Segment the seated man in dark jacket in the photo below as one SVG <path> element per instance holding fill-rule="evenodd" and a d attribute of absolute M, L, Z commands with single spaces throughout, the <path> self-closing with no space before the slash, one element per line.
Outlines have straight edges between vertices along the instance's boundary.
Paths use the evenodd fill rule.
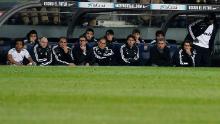
<path fill-rule="evenodd" d="M 38 39 L 39 41 L 37 31 L 35 30 L 31 30 L 27 35 L 25 40 L 24 41 L 25 45 L 24 48 L 27 49 L 30 54 L 32 58 L 34 58 L 34 54 L 33 49 L 36 44 L 38 44 Z"/>
<path fill-rule="evenodd" d="M 88 28 L 85 32 L 84 35 L 86 36 L 87 40 L 90 44 L 92 42 L 96 43 L 97 41 L 94 36 L 94 32 L 95 33 L 93 29 L 92 28 Z"/>
<path fill-rule="evenodd" d="M 114 31 L 110 29 L 106 31 L 105 37 L 107 41 L 107 44 L 108 48 L 113 48 L 113 43 L 117 42 L 115 38 L 114 37 Z"/>
<path fill-rule="evenodd" d="M 58 45 L 54 46 L 52 50 L 53 52 L 56 64 L 57 65 L 65 65 L 72 66 L 76 65 L 74 63 L 74 61 L 71 48 L 70 49 L 67 45 L 67 39 L 65 37 L 61 37 L 58 43 Z"/>
<path fill-rule="evenodd" d="M 74 63 L 77 65 L 87 65 L 85 66 L 91 65 L 92 59 L 92 52 L 93 52 L 91 48 L 89 47 L 87 43 L 88 43 L 88 42 L 85 36 L 80 36 L 79 39 L 79 44 L 76 45 L 73 49 Z"/>
<path fill-rule="evenodd" d="M 170 50 L 169 49 L 166 45 L 166 43 L 165 39 L 161 39 L 156 42 L 156 45 L 153 46 L 150 50 L 150 61 L 152 66 L 170 66 L 171 64 Z"/>
<path fill-rule="evenodd" d="M 131 65 L 133 66 L 140 65 L 139 53 L 139 49 L 137 45 L 136 44 L 135 37 L 133 35 L 129 35 L 127 38 L 127 42 L 123 45 L 121 46 L 120 51 L 122 63 L 122 65 Z"/>
<path fill-rule="evenodd" d="M 52 58 L 53 60 L 52 55 L 52 51 L 48 44 L 48 41 L 46 37 L 42 37 L 39 42 L 39 44 L 36 44 L 34 47 L 34 59 L 38 66 L 39 65 L 44 66 L 52 64 Z"/>
<path fill-rule="evenodd" d="M 190 67 L 194 67 L 195 65 L 195 60 L 196 52 L 193 48 L 192 45 L 193 47 L 193 43 L 191 41 L 187 40 L 185 40 L 182 45 L 180 49 L 181 50 L 179 50 L 174 54 L 173 59 L 173 63 L 175 66 Z"/>
<path fill-rule="evenodd" d="M 108 66 L 113 64 L 113 57 L 114 53 L 113 50 L 107 47 L 106 44 L 107 43 L 105 38 L 100 38 L 100 40 L 98 42 L 98 46 L 93 47 L 93 55 L 95 59 L 94 60 L 95 65 Z"/>
<path fill-rule="evenodd" d="M 136 44 L 145 43 L 143 39 L 141 37 L 141 33 L 139 29 L 134 29 L 132 32 L 132 34 L 135 38 Z"/>

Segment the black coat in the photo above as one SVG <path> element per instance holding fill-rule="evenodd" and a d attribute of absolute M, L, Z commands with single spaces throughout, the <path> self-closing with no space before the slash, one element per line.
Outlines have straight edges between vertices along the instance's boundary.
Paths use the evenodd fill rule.
<path fill-rule="evenodd" d="M 112 49 L 110 49 L 107 47 L 103 48 L 105 49 L 100 49 L 97 45 L 96 47 L 93 47 L 93 59 L 94 57 L 93 62 L 93 64 L 95 64 L 103 66 L 108 66 L 113 64 L 113 57 L 114 53 Z"/>
<path fill-rule="evenodd" d="M 156 45 L 154 46 L 150 49 L 150 62 L 152 65 L 163 66 L 170 66 L 171 64 L 171 62 L 170 51 L 168 47 L 165 47 L 162 53 L 160 53 Z"/>
<path fill-rule="evenodd" d="M 33 56 L 34 61 L 38 64 L 36 65 L 48 65 L 52 64 L 53 59 L 52 54 L 52 50 L 49 46 L 45 48 L 43 48 L 38 44 L 37 43 L 34 47 L 33 51 L 34 53 L 34 58 Z"/>
<path fill-rule="evenodd" d="M 129 47 L 127 43 L 121 46 L 120 50 L 122 65 L 138 65 L 140 64 L 139 49 L 137 45 L 132 46 L 134 47 Z"/>
<path fill-rule="evenodd" d="M 173 64 L 176 66 L 190 67 L 194 67 L 195 65 L 195 61 L 196 51 L 194 50 L 190 51 L 192 52 L 192 55 L 188 55 L 185 50 L 181 49 L 179 50 L 174 54 L 173 59 Z"/>
<path fill-rule="evenodd" d="M 74 63 L 74 61 L 71 48 L 68 47 L 68 53 L 65 53 L 63 49 L 57 45 L 58 46 L 54 46 L 53 49 L 52 49 L 56 64 L 59 65 L 69 65 L 69 63 Z"/>
<path fill-rule="evenodd" d="M 98 41 L 94 38 L 94 37 L 90 39 L 92 40 L 88 40 L 89 43 L 93 43 L 92 42 L 96 43 Z"/>
<path fill-rule="evenodd" d="M 93 60 L 92 56 L 92 52 L 93 52 L 91 48 L 87 45 L 86 47 L 86 51 L 84 54 L 83 51 L 80 47 L 80 45 L 76 45 L 73 49 L 74 64 L 75 63 L 77 65 L 85 65 L 87 63 L 91 64 L 92 62 L 92 58 Z"/>

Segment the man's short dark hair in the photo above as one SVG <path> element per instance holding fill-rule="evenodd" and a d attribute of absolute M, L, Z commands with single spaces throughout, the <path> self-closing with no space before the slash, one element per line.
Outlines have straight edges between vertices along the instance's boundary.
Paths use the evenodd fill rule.
<path fill-rule="evenodd" d="M 214 13 L 210 13 L 208 16 L 209 19 L 212 20 L 216 20 L 216 15 Z"/>
<path fill-rule="evenodd" d="M 135 37 L 134 36 L 130 34 L 130 35 L 127 36 L 126 41 L 126 43 L 128 39 L 131 38 L 135 40 Z"/>
<path fill-rule="evenodd" d="M 92 32 L 94 35 L 94 30 L 92 28 L 88 28 L 86 31 L 86 34 L 88 32 Z"/>
<path fill-rule="evenodd" d="M 37 36 L 37 31 L 35 30 L 31 30 L 27 35 L 29 38 L 30 34 L 36 34 Z"/>
<path fill-rule="evenodd" d="M 65 39 L 67 42 L 68 40 L 66 37 L 62 36 L 60 37 L 58 42 L 60 42 L 61 39 Z"/>
<path fill-rule="evenodd" d="M 102 40 L 108 41 L 107 40 L 105 37 L 100 37 L 102 38 L 99 38 L 98 42 L 100 42 Z"/>
<path fill-rule="evenodd" d="M 24 40 L 19 38 L 18 38 L 16 39 L 15 40 L 15 44 L 16 46 L 17 42 L 21 42 L 23 47 L 24 45 Z"/>
<path fill-rule="evenodd" d="M 192 48 L 193 46 L 193 42 L 189 40 L 185 40 L 181 45 L 182 50 L 184 48 L 184 44 L 187 43 L 189 43 Z"/>
<path fill-rule="evenodd" d="M 85 38 L 87 41 L 87 39 L 85 35 L 81 35 L 80 37 L 79 35 L 79 40 L 81 38 Z"/>
<path fill-rule="evenodd" d="M 80 38 L 85 38 L 86 41 L 88 41 L 85 35 L 81 35 L 79 36 L 79 40 L 80 42 Z"/>
<path fill-rule="evenodd" d="M 30 35 L 32 34 L 36 34 L 38 40 L 38 35 L 36 30 L 32 30 L 26 35 L 28 36 L 26 36 L 29 41 L 30 39 Z"/>
<path fill-rule="evenodd" d="M 159 39 L 159 40 L 155 42 L 158 43 L 161 41 L 167 44 L 166 40 L 164 38 L 163 39 Z"/>
<path fill-rule="evenodd" d="M 157 32 L 156 30 L 156 35 L 155 33 L 156 37 L 160 35 L 160 34 L 164 36 L 165 36 L 165 34 L 162 30 L 158 30 Z"/>
<path fill-rule="evenodd" d="M 139 33 L 140 35 L 140 30 L 136 28 L 136 30 L 135 28 L 132 32 L 132 34 L 136 33 Z"/>
<path fill-rule="evenodd" d="M 110 29 L 106 31 L 106 35 L 111 34 L 109 35 L 114 35 L 114 31 L 111 29 Z"/>
<path fill-rule="evenodd" d="M 213 20 L 215 21 L 216 20 L 216 16 L 215 13 L 210 13 L 209 15 L 208 13 L 208 17 L 207 15 L 204 20 L 208 22 L 208 21 Z"/>

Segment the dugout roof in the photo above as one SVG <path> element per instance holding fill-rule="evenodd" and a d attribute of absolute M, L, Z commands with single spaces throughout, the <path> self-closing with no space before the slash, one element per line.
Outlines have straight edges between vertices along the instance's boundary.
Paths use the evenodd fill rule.
<path fill-rule="evenodd" d="M 0 26 L 10 17 L 17 12 L 18 12 L 24 9 L 34 7 L 68 7 L 73 9 L 72 17 L 70 20 L 68 27 L 67 33 L 67 37 L 71 37 L 73 33 L 77 20 L 81 17 L 87 13 L 107 12 L 120 11 L 152 11 L 166 11 L 170 14 L 166 20 L 166 21 L 161 27 L 161 29 L 165 32 L 166 32 L 168 23 L 175 17 L 179 15 L 180 14 L 186 14 L 209 13 L 213 12 L 218 13 L 220 12 L 220 5 L 205 5 L 199 4 L 201 5 L 195 4 L 149 4 L 127 3 L 121 3 L 99 2 L 79 2 L 73 1 L 59 0 L 61 1 L 53 0 L 1 0 L 0 5 Z"/>

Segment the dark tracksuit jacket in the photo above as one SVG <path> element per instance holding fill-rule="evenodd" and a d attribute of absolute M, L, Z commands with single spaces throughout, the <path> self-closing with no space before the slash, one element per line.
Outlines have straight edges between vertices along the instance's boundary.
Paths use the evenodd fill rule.
<path fill-rule="evenodd" d="M 95 42 L 96 44 L 97 41 L 94 37 L 90 40 L 88 40 L 88 43 Z"/>
<path fill-rule="evenodd" d="M 46 66 L 47 65 L 51 65 L 53 60 L 52 51 L 52 50 L 49 46 L 45 48 L 43 48 L 38 44 L 37 43 L 34 47 L 33 51 L 34 53 L 34 58 L 33 56 L 34 61 L 38 64 L 36 65 L 42 65 Z"/>
<path fill-rule="evenodd" d="M 58 65 L 69 65 L 69 63 L 74 63 L 74 61 L 72 53 L 72 49 L 68 47 L 68 53 L 65 53 L 63 49 L 57 45 L 58 46 L 54 46 L 52 49 L 55 61 L 55 64 Z"/>
<path fill-rule="evenodd" d="M 154 45 L 150 50 L 150 61 L 152 65 L 163 66 L 169 66 L 171 65 L 171 61 L 170 52 L 169 48 L 167 47 L 164 48 L 163 52 L 159 52 L 159 51 L 156 45 Z"/>
<path fill-rule="evenodd" d="M 75 63 L 77 65 L 85 65 L 87 63 L 92 64 L 92 58 L 93 60 L 92 55 L 93 53 L 91 52 L 93 52 L 91 48 L 87 45 L 86 47 L 86 51 L 84 54 L 80 47 L 80 45 L 76 45 L 73 49 L 74 64 Z"/>
<path fill-rule="evenodd" d="M 199 20 L 189 25 L 188 29 L 189 33 L 186 38 L 188 40 L 193 41 L 199 36 L 203 34 L 210 25 L 209 25 L 207 21 L 203 20 Z M 214 26 L 213 31 L 211 35 L 211 37 L 209 41 L 209 49 L 211 53 L 214 49 L 214 42 L 216 34 L 218 29 L 218 25 L 215 23 L 212 25 Z"/>
<path fill-rule="evenodd" d="M 146 42 L 142 39 L 140 38 L 137 40 L 141 43 L 145 43 Z"/>
<path fill-rule="evenodd" d="M 193 41 L 193 46 L 197 53 L 196 58 L 196 66 L 210 66 L 211 64 L 211 54 L 214 50 L 214 42 L 218 27 L 218 26 L 216 22 L 213 24 L 213 28 L 212 32 L 207 33 L 206 31 L 209 27 L 211 25 L 207 23 L 209 22 L 205 20 L 199 20 L 195 22 L 191 24 L 190 23 L 188 30 L 189 30 L 189 34 L 187 35 L 186 39 Z M 206 36 L 210 36 L 210 39 L 206 39 L 202 42 L 196 39 L 200 37 L 201 35 Z M 203 44 L 207 41 L 205 40 L 208 40 L 208 46 L 205 47 Z"/>
<path fill-rule="evenodd" d="M 187 67 L 194 67 L 195 65 L 195 61 L 196 51 L 194 50 L 192 50 L 192 55 L 188 55 L 185 50 L 181 49 L 179 50 L 174 54 L 173 59 L 173 63 L 174 65 L 180 67 L 178 66 Z"/>
<path fill-rule="evenodd" d="M 117 41 L 114 37 L 112 40 L 112 41 L 107 40 L 106 43 L 107 41 L 107 47 L 111 49 L 113 49 L 113 45 L 114 47 L 113 43 L 117 43 Z M 106 36 L 105 38 L 107 39 Z"/>
<path fill-rule="evenodd" d="M 134 47 L 129 47 L 127 43 L 121 46 L 120 50 L 122 65 L 138 65 L 140 64 L 139 49 L 137 45 L 132 46 Z"/>
<path fill-rule="evenodd" d="M 35 55 L 34 54 L 34 50 L 33 50 L 35 45 L 38 44 L 38 41 L 33 42 L 35 43 L 28 41 L 30 40 L 25 39 L 27 40 L 24 40 L 24 44 L 26 49 L 27 49 L 33 59 Z"/>
<path fill-rule="evenodd" d="M 93 48 L 93 58 L 94 56 L 93 63 L 96 64 L 97 64 L 101 66 L 108 66 L 113 64 L 113 57 L 114 53 L 112 49 L 110 49 L 107 47 L 106 47 L 103 49 L 102 49 L 97 46 L 96 46 L 94 47 Z"/>

